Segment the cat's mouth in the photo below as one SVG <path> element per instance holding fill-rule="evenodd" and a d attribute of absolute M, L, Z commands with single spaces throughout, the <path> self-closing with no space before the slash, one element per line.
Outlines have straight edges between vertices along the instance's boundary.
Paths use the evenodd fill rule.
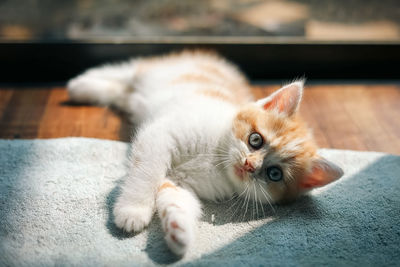
<path fill-rule="evenodd" d="M 234 171 L 237 176 L 242 180 L 244 180 L 246 176 L 247 178 L 248 173 L 243 166 L 240 166 L 239 164 L 235 164 L 237 165 L 234 165 Z"/>

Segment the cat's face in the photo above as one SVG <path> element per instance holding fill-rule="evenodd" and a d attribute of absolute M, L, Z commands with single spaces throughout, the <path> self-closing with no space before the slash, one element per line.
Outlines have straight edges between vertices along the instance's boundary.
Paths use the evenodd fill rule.
<path fill-rule="evenodd" d="M 343 173 L 339 167 L 317 155 L 317 149 L 310 131 L 297 115 L 297 110 L 302 94 L 303 82 L 295 82 L 279 90 L 267 98 L 263 99 L 242 108 L 233 121 L 232 134 L 230 138 L 229 153 L 230 165 L 227 169 L 230 177 L 239 189 L 238 195 L 246 196 L 265 203 L 291 200 L 313 188 L 325 185 L 341 177 Z"/>

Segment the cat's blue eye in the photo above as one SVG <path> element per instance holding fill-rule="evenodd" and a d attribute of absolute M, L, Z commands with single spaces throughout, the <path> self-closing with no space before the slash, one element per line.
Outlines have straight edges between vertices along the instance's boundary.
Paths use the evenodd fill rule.
<path fill-rule="evenodd" d="M 283 179 L 283 173 L 280 167 L 274 166 L 272 166 L 267 168 L 267 172 L 268 178 L 272 181 L 277 182 Z"/>
<path fill-rule="evenodd" d="M 262 147 L 264 141 L 263 140 L 262 136 L 259 133 L 255 132 L 251 134 L 250 135 L 248 141 L 249 144 L 252 148 L 257 149 L 261 148 L 261 145 Z"/>

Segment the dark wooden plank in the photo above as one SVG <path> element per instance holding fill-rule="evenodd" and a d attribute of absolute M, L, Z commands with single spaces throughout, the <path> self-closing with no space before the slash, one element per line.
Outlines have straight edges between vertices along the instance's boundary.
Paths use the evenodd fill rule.
<path fill-rule="evenodd" d="M 316 113 L 318 113 L 318 108 L 312 109 L 311 106 L 313 104 L 312 99 L 312 91 L 305 89 L 303 97 L 302 102 L 300 106 L 300 113 L 303 118 L 307 123 L 310 128 L 312 129 L 314 137 L 318 146 L 323 147 L 332 147 L 332 145 L 329 141 L 325 132 L 321 127 L 320 123 L 315 119 L 316 117 Z"/>
<path fill-rule="evenodd" d="M 129 141 L 129 123 L 115 112 L 108 108 L 95 106 L 77 105 L 69 103 L 66 90 L 60 88 L 52 89 L 45 110 L 45 111 L 41 119 L 38 132 L 38 138 L 66 137 L 67 136 L 80 136 L 116 140 Z"/>
<path fill-rule="evenodd" d="M 3 138 L 37 138 L 38 128 L 42 115 L 44 111 L 50 90 L 46 89 L 39 89 L 35 90 L 27 89 L 15 90 L 4 109 L 0 117 L 0 136 Z"/>
<path fill-rule="evenodd" d="M 313 86 L 306 89 L 311 92 L 311 105 L 307 107 L 311 109 L 313 113 L 313 117 L 318 123 L 321 129 L 328 140 L 330 147 L 344 149 L 367 150 L 367 146 L 361 138 L 362 136 L 360 129 L 349 119 L 349 113 L 343 108 L 343 104 L 338 99 L 338 95 L 342 93 L 342 90 L 333 86 L 330 90 L 324 90 L 323 87 Z"/>
<path fill-rule="evenodd" d="M 4 111 L 13 94 L 13 90 L 0 90 L 0 119 L 3 113 L 4 115 Z"/>

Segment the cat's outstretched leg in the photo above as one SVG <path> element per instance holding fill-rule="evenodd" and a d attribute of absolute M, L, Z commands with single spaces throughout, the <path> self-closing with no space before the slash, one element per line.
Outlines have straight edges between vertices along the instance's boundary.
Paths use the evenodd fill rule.
<path fill-rule="evenodd" d="M 116 200 L 113 211 L 115 224 L 120 228 L 128 232 L 136 232 L 140 231 L 149 224 L 155 209 L 155 204 L 157 193 L 171 163 L 171 152 L 176 145 L 172 136 L 168 135 L 160 135 L 167 127 L 171 123 L 170 120 L 158 120 L 158 121 L 148 124 L 139 129 L 132 143 L 129 174 L 121 185 L 121 193 Z"/>
<path fill-rule="evenodd" d="M 67 86 L 69 96 L 71 100 L 80 103 L 89 103 L 103 105 L 114 105 L 123 109 L 125 104 L 126 95 L 131 89 L 135 73 L 135 69 L 138 61 L 132 60 L 118 64 L 111 64 L 93 68 L 86 71 L 80 75 L 70 80 Z"/>
<path fill-rule="evenodd" d="M 161 184 L 158 190 L 156 201 L 156 206 L 165 235 L 165 239 L 169 248 L 177 255 L 183 255 L 194 240 L 197 223 L 201 214 L 201 209 L 200 202 L 192 192 L 177 186 L 171 181 L 166 179 Z"/>

